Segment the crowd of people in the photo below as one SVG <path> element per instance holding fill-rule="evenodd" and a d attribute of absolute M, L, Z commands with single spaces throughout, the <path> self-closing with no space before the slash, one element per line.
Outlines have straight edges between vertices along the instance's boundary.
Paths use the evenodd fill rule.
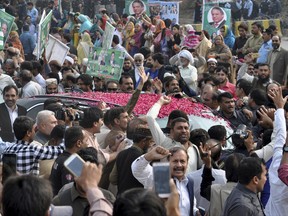
<path fill-rule="evenodd" d="M 0 88 L 2 94 L 0 108 L 0 153 L 17 155 L 17 175 L 6 179 L 2 191 L 2 215 L 9 215 L 62 215 L 168 215 L 172 216 L 205 215 L 277 215 L 282 216 L 288 214 L 286 206 L 288 202 L 288 144 L 286 140 L 287 100 L 288 51 L 281 47 L 281 37 L 276 26 L 271 25 L 266 29 L 257 21 L 253 23 L 250 32 L 244 22 L 238 26 L 239 37 L 235 37 L 230 27 L 226 25 L 219 27 L 219 34 L 212 39 L 206 31 L 196 32 L 191 24 L 175 24 L 169 19 L 163 20 L 158 16 L 150 17 L 143 13 L 135 15 L 109 13 L 102 7 L 92 18 L 78 11 L 70 12 L 71 4 L 62 15 L 54 1 L 49 2 L 46 9 L 53 11 L 50 34 L 71 48 L 63 64 L 56 60 L 48 61 L 44 52 L 40 60 L 36 60 L 33 51 L 36 45 L 37 26 L 41 15 L 32 3 L 19 0 L 18 9 L 8 1 L 4 1 L 5 11 L 16 17 L 3 51 L 1 51 Z M 107 108 L 105 101 L 80 111 L 66 106 L 58 97 L 50 97 L 44 103 L 43 110 L 37 113 L 36 119 L 28 118 L 26 108 L 18 105 L 16 100 L 44 94 L 55 94 L 75 91 L 78 95 L 95 92 L 111 94 L 126 93 L 131 97 L 126 106 Z M 111 48 L 125 53 L 125 59 L 119 81 L 105 79 L 100 75 L 92 76 L 86 73 L 91 49 L 102 47 L 103 35 L 107 21 L 115 27 Z M 208 130 L 194 128 L 188 114 L 181 110 L 174 110 L 169 114 L 166 127 L 162 129 L 156 120 L 161 108 L 172 104 L 175 97 L 178 103 L 184 102 L 180 98 L 188 98 L 190 103 L 201 103 L 214 114 L 226 120 L 235 132 L 229 137 L 225 127 L 216 123 Z M 153 164 L 163 160 L 169 163 L 171 178 L 169 184 L 171 192 L 167 200 L 161 200 L 154 191 L 154 181 Z M 133 111 L 141 94 L 158 94 L 159 99 L 144 116 L 134 116 Z M 73 176 L 64 166 L 64 162 L 75 152 L 85 161 L 80 177 Z M 233 149 L 226 149 L 227 139 L 232 141 Z M 142 1 L 134 0 L 135 4 L 141 5 Z"/>

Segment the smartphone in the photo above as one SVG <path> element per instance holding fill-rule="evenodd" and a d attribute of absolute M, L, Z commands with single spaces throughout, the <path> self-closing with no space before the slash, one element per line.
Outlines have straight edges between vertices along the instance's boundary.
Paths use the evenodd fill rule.
<path fill-rule="evenodd" d="M 170 173 L 170 169 L 169 162 L 156 162 L 154 163 L 153 164 L 153 169 L 154 183 L 154 187 L 155 191 L 158 195 L 161 198 L 165 198 L 169 197 L 170 193 L 170 187 L 169 182 L 171 177 Z"/>
<path fill-rule="evenodd" d="M 4 184 L 7 179 L 11 176 L 16 175 L 17 167 L 17 155 L 15 154 L 5 154 L 4 152 L 2 159 L 3 164 L 2 167 L 2 184 Z"/>
<path fill-rule="evenodd" d="M 85 161 L 76 153 L 73 153 L 64 163 L 64 165 L 68 171 L 76 177 L 79 177 L 81 174 Z"/>

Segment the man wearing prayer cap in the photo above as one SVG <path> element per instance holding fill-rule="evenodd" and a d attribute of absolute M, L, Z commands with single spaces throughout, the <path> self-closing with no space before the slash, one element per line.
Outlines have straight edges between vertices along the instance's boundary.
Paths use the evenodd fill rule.
<path fill-rule="evenodd" d="M 193 66 L 194 60 L 194 59 L 191 53 L 187 50 L 182 50 L 179 54 L 180 64 L 179 68 L 181 77 L 183 78 L 185 82 L 188 86 L 190 88 L 194 91 L 197 91 L 197 78 L 198 80 L 197 69 Z"/>

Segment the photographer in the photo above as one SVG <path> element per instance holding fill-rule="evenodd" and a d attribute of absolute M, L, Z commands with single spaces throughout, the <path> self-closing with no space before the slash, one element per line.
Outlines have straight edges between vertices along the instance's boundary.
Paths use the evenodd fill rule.
<path fill-rule="evenodd" d="M 66 125 L 68 127 L 79 125 L 79 123 L 78 121 L 83 118 L 83 111 L 74 108 L 76 108 L 76 107 L 63 104 L 61 101 L 53 98 L 49 99 L 47 99 L 44 103 L 44 110 L 49 110 L 55 113 L 55 117 L 57 120 L 58 124 L 62 125 Z"/>
<path fill-rule="evenodd" d="M 249 154 L 253 151 L 255 147 L 253 139 L 253 135 L 251 131 L 246 129 L 244 130 L 237 130 L 232 136 L 232 142 L 235 147 L 234 152 L 235 153 L 241 153 L 248 157 L 249 157 Z"/>

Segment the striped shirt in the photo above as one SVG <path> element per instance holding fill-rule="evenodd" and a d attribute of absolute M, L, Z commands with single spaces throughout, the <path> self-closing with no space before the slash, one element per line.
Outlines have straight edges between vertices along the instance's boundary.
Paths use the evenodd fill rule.
<path fill-rule="evenodd" d="M 14 144 L 5 149 L 4 153 L 16 154 L 17 156 L 17 171 L 21 173 L 22 174 L 30 174 L 39 175 L 39 160 L 43 160 L 56 158 L 63 152 L 64 148 L 65 148 L 63 143 L 62 143 L 58 146 L 42 146 L 33 144 L 20 140 L 19 142 L 19 140 Z"/>

